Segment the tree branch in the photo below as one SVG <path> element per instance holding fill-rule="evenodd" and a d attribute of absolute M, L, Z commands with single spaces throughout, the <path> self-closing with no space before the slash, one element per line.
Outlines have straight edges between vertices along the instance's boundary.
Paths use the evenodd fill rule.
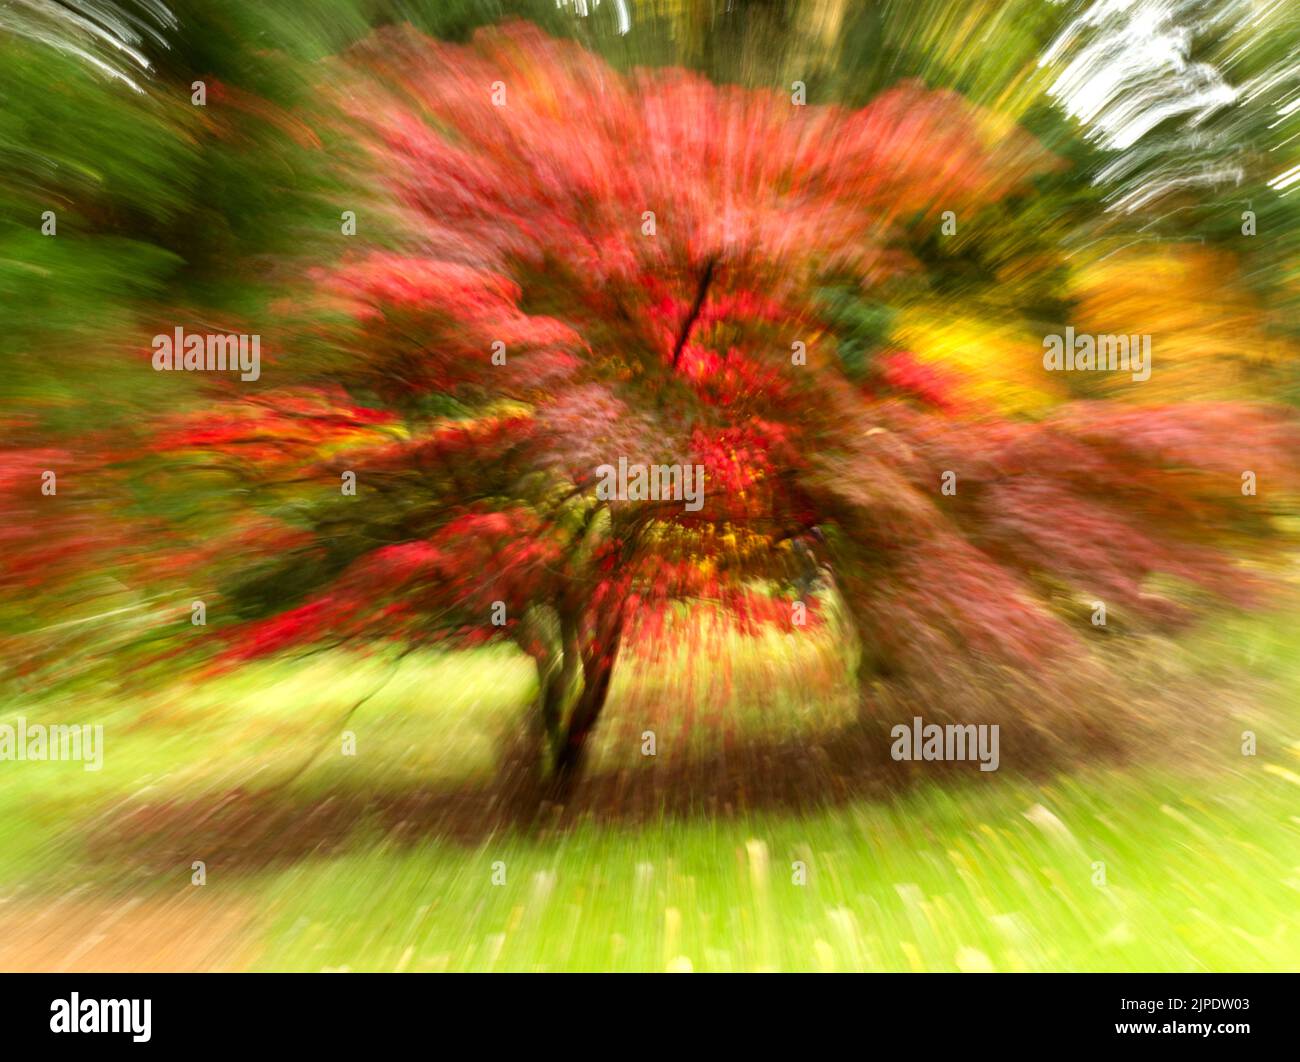
<path fill-rule="evenodd" d="M 700 281 L 694 302 L 682 326 L 674 347 L 673 354 L 672 367 L 676 371 L 682 351 L 702 308 L 717 265 L 718 256 L 714 255 L 708 261 Z"/>

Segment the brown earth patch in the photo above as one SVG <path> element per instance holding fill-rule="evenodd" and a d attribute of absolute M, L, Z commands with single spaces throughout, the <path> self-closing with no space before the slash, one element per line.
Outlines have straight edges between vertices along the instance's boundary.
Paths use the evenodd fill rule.
<path fill-rule="evenodd" d="M 100 899 L 84 893 L 43 901 L 28 897 L 0 900 L 0 918 L 5 930 L 0 936 L 0 970 L 11 972 L 236 972 L 247 968 L 258 951 L 250 934 L 253 913 L 239 904 L 217 902 L 201 895 L 200 887 L 188 886 L 191 891 L 169 899 L 137 897 Z"/>

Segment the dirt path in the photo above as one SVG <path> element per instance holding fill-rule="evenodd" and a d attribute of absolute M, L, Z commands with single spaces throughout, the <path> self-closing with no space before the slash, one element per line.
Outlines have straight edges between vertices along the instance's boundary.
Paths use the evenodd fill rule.
<path fill-rule="evenodd" d="M 11 972 L 154 972 L 191 971 L 231 972 L 245 969 L 258 952 L 250 932 L 254 912 L 239 905 L 213 902 L 196 889 L 173 900 L 137 897 L 111 901 L 80 894 L 39 903 L 31 898 L 0 900 L 0 970 Z"/>

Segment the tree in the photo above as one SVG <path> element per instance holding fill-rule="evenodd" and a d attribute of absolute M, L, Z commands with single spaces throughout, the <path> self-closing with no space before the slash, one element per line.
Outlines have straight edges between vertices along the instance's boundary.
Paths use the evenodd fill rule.
<path fill-rule="evenodd" d="M 1041 662 L 1084 651 L 1089 625 L 1079 597 L 1097 594 L 1135 622 L 1171 623 L 1193 603 L 1158 577 L 1239 601 L 1252 587 L 1233 558 L 1240 546 L 1279 538 L 1274 519 L 1294 481 L 1285 456 L 1296 440 L 1290 417 L 1260 404 L 1196 403 L 1151 407 L 1062 401 L 1007 412 L 963 391 L 959 374 L 895 348 L 859 358 L 851 341 L 865 305 L 886 307 L 924 271 L 906 237 L 916 226 L 1003 209 L 1063 164 L 1021 130 L 953 93 L 904 82 L 857 110 L 801 105 L 784 93 L 718 86 L 679 69 L 619 74 L 585 50 L 519 24 L 477 32 L 467 46 L 435 42 L 409 29 L 384 29 L 331 64 L 318 113 L 302 114 L 324 142 L 350 147 L 331 161 L 364 191 L 357 236 L 340 235 L 335 260 L 280 258 L 280 299 L 259 323 L 264 363 L 257 383 L 212 380 L 209 401 L 134 429 L 133 445 L 97 445 L 102 477 L 202 499 L 149 559 L 181 565 L 221 591 L 222 659 L 234 662 L 296 645 L 386 638 L 410 645 L 512 638 L 538 662 L 537 729 L 562 780 L 579 770 L 623 641 L 671 635 L 681 605 L 721 608 L 744 626 L 792 624 L 796 600 L 818 615 L 814 585 L 832 582 L 861 645 L 860 683 L 916 681 L 959 660 L 994 661 L 1031 683 Z M 609 470 L 620 466 L 676 469 L 671 496 L 609 496 Z M 1242 494 L 1243 469 L 1278 487 L 1267 498 Z M 159 310 L 156 331 L 166 335 L 184 311 Z M 698 507 L 685 498 L 694 469 L 704 469 Z"/>

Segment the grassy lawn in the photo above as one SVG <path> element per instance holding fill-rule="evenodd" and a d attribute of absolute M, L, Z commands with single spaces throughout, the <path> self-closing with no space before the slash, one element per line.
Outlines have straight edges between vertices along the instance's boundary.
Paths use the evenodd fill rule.
<path fill-rule="evenodd" d="M 377 844 L 336 860 L 309 862 L 266 882 L 267 946 L 257 965 L 270 969 L 631 970 L 1164 970 L 1293 968 L 1300 953 L 1297 778 L 1259 772 L 1225 779 L 1212 791 L 1192 796 L 1178 778 L 1100 774 L 1047 786 L 934 790 L 885 806 L 862 806 L 800 819 L 761 817 L 722 823 L 667 824 L 634 832 L 588 831 L 545 846 L 513 838 L 495 839 L 467 852 L 433 842 L 402 852 Z M 1107 886 L 1092 885 L 1092 861 L 1105 861 Z M 807 885 L 791 883 L 796 859 L 807 865 Z M 505 865 L 506 884 L 490 884 L 496 861 Z"/>
<path fill-rule="evenodd" d="M 409 659 L 395 670 L 383 659 L 337 655 L 257 665 L 208 683 L 128 696 L 62 694 L 8 704 L 0 721 L 103 723 L 105 764 L 95 773 L 76 763 L 0 763 L 0 917 L 6 920 L 0 968 L 190 968 L 293 970 L 1274 970 L 1300 967 L 1300 682 L 1297 625 L 1272 619 L 1242 622 L 1204 638 L 1205 657 L 1217 669 L 1242 669 L 1266 681 L 1267 697 L 1223 729 L 1223 747 L 1148 763 L 1104 764 L 1036 780 L 1003 771 L 800 811 L 736 809 L 536 829 L 500 828 L 482 811 L 503 738 L 513 730 L 533 688 L 531 666 L 506 650 Z M 735 668 L 736 709 L 691 720 L 696 744 L 832 724 L 841 702 L 814 682 L 825 661 L 801 662 L 774 644 Z M 671 747 L 674 699 L 644 676 L 623 680 L 613 699 L 595 767 L 633 763 L 648 704 L 661 705 L 660 740 Z M 460 832 L 425 828 L 434 806 L 454 812 Z M 340 721 L 366 695 L 346 724 L 356 735 L 356 756 L 340 755 Z M 1243 757 L 1234 745 L 1247 727 L 1258 732 L 1259 754 Z M 191 884 L 195 859 L 206 863 L 206 884 Z"/>

